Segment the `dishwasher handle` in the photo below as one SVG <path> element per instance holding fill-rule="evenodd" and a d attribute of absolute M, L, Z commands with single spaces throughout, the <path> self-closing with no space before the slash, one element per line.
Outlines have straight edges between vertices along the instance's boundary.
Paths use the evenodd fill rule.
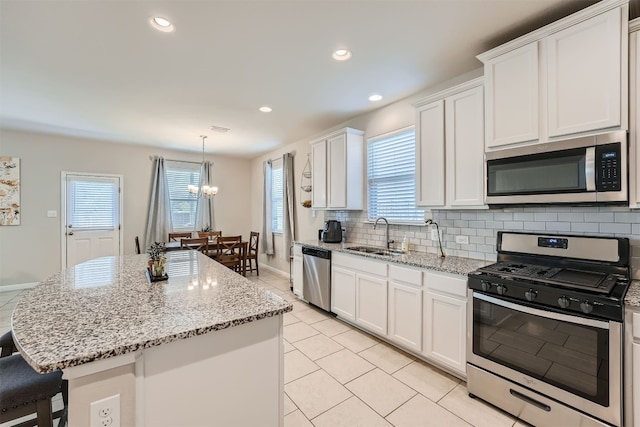
<path fill-rule="evenodd" d="M 302 251 L 303 255 L 308 255 L 320 258 L 327 259 L 331 260 L 331 251 L 329 250 L 317 248 L 303 246 Z"/>

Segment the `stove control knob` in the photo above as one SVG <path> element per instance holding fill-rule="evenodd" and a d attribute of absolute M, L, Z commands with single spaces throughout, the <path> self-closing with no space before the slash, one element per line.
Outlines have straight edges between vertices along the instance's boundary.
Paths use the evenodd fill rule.
<path fill-rule="evenodd" d="M 484 292 L 485 290 L 485 292 L 490 290 L 492 286 L 490 282 L 485 281 L 481 281 L 481 287 Z"/>
<path fill-rule="evenodd" d="M 593 303 L 585 300 L 580 303 L 580 309 L 586 314 L 587 314 L 591 313 L 594 307 Z"/>
<path fill-rule="evenodd" d="M 508 290 L 506 285 L 498 285 L 497 287 L 497 291 L 499 295 L 503 295 L 507 293 Z"/>
<path fill-rule="evenodd" d="M 569 298 L 565 296 L 560 296 L 562 297 L 558 298 L 558 303 L 560 307 L 564 309 L 568 308 L 571 302 Z"/>
<path fill-rule="evenodd" d="M 538 293 L 536 290 L 530 289 L 529 290 L 524 292 L 526 293 L 524 294 L 527 301 L 531 301 L 535 299 L 537 297 Z"/>

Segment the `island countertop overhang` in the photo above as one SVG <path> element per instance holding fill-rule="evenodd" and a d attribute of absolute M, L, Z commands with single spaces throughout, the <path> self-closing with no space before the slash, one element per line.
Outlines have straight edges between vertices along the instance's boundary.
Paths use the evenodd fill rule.
<path fill-rule="evenodd" d="M 26 360 L 39 372 L 50 372 L 121 355 L 179 340 L 279 315 L 292 310 L 292 305 L 277 295 L 257 286 L 249 280 L 195 251 L 180 251 L 167 254 L 168 281 L 148 283 L 145 274 L 147 255 L 131 255 L 119 257 L 104 257 L 85 262 L 52 276 L 25 294 L 16 306 L 12 318 L 12 329 L 17 344 Z"/>

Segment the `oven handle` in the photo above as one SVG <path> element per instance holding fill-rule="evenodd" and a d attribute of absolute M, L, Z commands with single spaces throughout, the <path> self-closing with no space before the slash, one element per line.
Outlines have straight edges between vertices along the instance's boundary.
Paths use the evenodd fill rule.
<path fill-rule="evenodd" d="M 602 329 L 610 329 L 609 322 L 575 316 L 567 315 L 550 311 L 546 311 L 525 306 L 509 302 L 473 291 L 473 297 L 487 302 L 513 310 L 538 316 L 585 326 L 590 326 Z"/>

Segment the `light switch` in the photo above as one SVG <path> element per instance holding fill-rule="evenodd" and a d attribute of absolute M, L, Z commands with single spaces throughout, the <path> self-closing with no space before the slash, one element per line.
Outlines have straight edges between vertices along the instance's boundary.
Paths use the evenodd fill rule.
<path fill-rule="evenodd" d="M 48 210 L 47 213 L 47 217 L 52 218 L 58 217 L 57 216 L 57 211 L 55 210 Z"/>

